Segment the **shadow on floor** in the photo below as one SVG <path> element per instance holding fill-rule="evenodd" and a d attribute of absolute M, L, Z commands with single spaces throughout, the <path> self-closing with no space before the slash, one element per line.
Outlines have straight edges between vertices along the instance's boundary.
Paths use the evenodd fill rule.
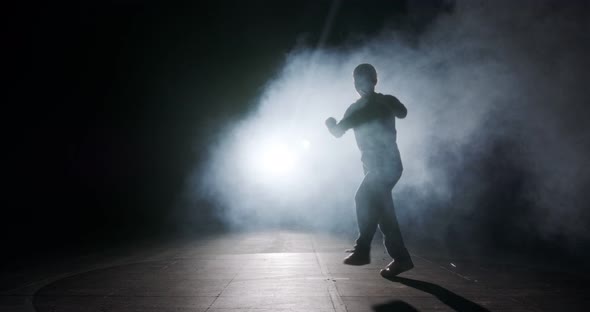
<path fill-rule="evenodd" d="M 414 307 L 403 301 L 396 301 L 398 300 L 390 302 L 383 304 L 381 304 L 373 306 L 373 310 L 376 312 L 418 312 L 418 310 L 414 308 Z"/>
<path fill-rule="evenodd" d="M 390 281 L 397 282 L 424 292 L 431 294 L 448 306 L 456 311 L 461 311 L 490 312 L 489 310 L 461 296 L 456 294 L 441 286 L 431 283 L 407 278 L 401 277 L 394 277 L 392 278 L 388 278 Z M 394 311 L 392 308 L 387 310 L 375 310 L 378 311 Z M 402 311 L 412 311 L 410 310 L 399 310 Z"/>

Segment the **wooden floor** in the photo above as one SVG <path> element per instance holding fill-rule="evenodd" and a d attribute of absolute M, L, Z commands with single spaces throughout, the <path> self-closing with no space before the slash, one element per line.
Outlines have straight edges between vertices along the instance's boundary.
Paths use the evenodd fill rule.
<path fill-rule="evenodd" d="M 590 304 L 590 287 L 585 278 L 575 274 L 567 274 L 558 269 L 542 269 L 531 266 L 503 264 L 488 262 L 484 263 L 412 253 L 416 268 L 392 280 L 382 278 L 378 271 L 390 261 L 377 238 L 374 243 L 371 264 L 357 267 L 342 264 L 345 249 L 350 247 L 351 241 L 331 235 L 284 231 L 261 232 L 220 235 L 191 241 L 112 249 L 66 257 L 15 269 L 4 268 L 0 284 L 0 311 L 209 311 L 213 312 L 270 311 L 502 311 L 587 311 Z"/>

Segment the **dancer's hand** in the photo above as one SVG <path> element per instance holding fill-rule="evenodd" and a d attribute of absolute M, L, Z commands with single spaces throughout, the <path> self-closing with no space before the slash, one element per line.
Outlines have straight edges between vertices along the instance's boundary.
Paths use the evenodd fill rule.
<path fill-rule="evenodd" d="M 333 135 L 337 138 L 341 137 L 344 133 L 346 131 L 343 131 L 341 127 L 339 127 L 336 120 L 332 117 L 329 117 L 325 122 L 326 125 L 328 129 L 331 133 Z"/>
<path fill-rule="evenodd" d="M 329 119 L 326 119 L 325 123 L 328 128 L 329 129 L 337 125 L 337 122 L 335 118 L 331 117 L 327 118 Z"/>

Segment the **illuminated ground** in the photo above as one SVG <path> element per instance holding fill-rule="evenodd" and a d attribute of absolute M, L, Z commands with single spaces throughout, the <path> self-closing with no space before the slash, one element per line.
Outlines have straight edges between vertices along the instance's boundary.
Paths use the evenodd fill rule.
<path fill-rule="evenodd" d="M 264 311 L 484 311 L 581 311 L 590 304 L 588 278 L 530 266 L 471 262 L 414 254 L 416 268 L 399 279 L 392 281 L 381 278 L 378 270 L 389 261 L 376 240 L 372 265 L 352 267 L 341 264 L 345 248 L 350 247 L 348 240 L 326 235 L 278 231 L 274 232 L 226 235 L 172 244 L 155 244 L 134 248 L 123 248 L 53 260 L 19 269 L 4 268 L 1 282 L 0 311 L 215 311 L 219 312 Z"/>

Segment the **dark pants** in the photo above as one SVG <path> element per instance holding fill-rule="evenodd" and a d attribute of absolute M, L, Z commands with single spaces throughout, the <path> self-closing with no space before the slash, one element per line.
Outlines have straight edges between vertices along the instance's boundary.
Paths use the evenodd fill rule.
<path fill-rule="evenodd" d="M 409 258 L 409 255 L 405 247 L 395 212 L 391 191 L 400 178 L 402 173 L 401 161 L 399 165 L 383 167 L 384 166 L 374 166 L 370 163 L 364 165 L 365 175 L 363 180 L 357 191 L 355 198 L 356 206 L 357 219 L 359 230 L 359 236 L 356 241 L 355 252 L 370 252 L 371 242 L 378 226 L 383 234 L 385 247 L 389 255 L 394 259 L 399 260 Z"/>

